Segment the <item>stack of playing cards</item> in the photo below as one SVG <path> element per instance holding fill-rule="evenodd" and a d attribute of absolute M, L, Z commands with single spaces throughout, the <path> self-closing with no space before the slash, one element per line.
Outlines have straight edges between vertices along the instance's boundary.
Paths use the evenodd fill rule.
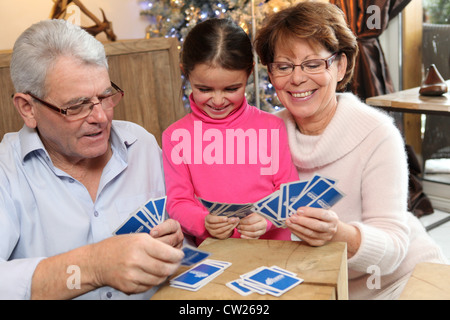
<path fill-rule="evenodd" d="M 146 203 L 133 213 L 132 213 L 126 221 L 114 231 L 114 235 L 126 234 L 144 232 L 149 233 L 152 228 L 161 223 L 165 220 L 166 216 L 165 212 L 166 200 L 166 196 L 162 197 L 148 200 Z"/>
<path fill-rule="evenodd" d="M 291 183 L 282 184 L 279 190 L 255 203 L 252 210 L 261 214 L 278 227 L 286 227 L 285 220 L 291 215 L 295 213 L 298 208 L 306 206 L 311 207 L 329 209 L 341 199 L 345 196 L 335 185 L 336 180 L 325 177 L 316 174 L 311 180 L 291 182 Z"/>
<path fill-rule="evenodd" d="M 278 297 L 304 281 L 302 278 L 298 278 L 296 274 L 276 266 L 270 267 L 261 267 L 240 276 L 240 279 L 232 281 L 226 284 L 231 289 L 244 296 L 248 295 L 254 292 L 261 294 L 269 294 Z"/>
<path fill-rule="evenodd" d="M 236 217 L 243 218 L 252 213 L 253 213 L 252 209 L 254 204 L 253 203 L 239 204 L 235 204 L 215 202 L 210 201 L 199 198 L 200 202 L 207 208 L 210 214 L 219 216 Z"/>
<path fill-rule="evenodd" d="M 198 264 L 190 269 L 170 280 L 170 286 L 191 291 L 196 291 L 208 283 L 213 279 L 219 275 L 227 268 L 232 264 L 229 262 L 207 259 L 203 262 Z"/>

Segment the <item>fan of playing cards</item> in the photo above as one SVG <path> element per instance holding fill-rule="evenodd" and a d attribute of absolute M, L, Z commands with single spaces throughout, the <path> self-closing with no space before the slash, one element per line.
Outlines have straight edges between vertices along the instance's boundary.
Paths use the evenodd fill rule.
<path fill-rule="evenodd" d="M 114 233 L 114 235 L 137 233 L 149 233 L 151 229 L 165 220 L 165 211 L 166 197 L 160 197 L 162 198 L 150 199 L 142 206 L 132 214 L 129 217 L 122 225 L 118 227 Z M 181 265 L 190 266 L 195 264 L 207 258 L 211 254 L 196 248 L 185 244 L 182 249 L 184 256 L 183 260 L 181 261 Z"/>
<path fill-rule="evenodd" d="M 210 214 L 224 216 L 242 218 L 254 212 L 261 214 L 272 222 L 275 226 L 286 228 L 285 221 L 290 215 L 295 213 L 298 208 L 305 206 L 328 209 L 345 196 L 336 186 L 337 181 L 333 179 L 316 174 L 312 179 L 303 181 L 298 181 L 282 184 L 278 190 L 260 200 L 255 203 L 237 204 L 222 203 L 209 201 L 203 199 L 199 199 L 203 205 L 207 208 Z"/>
<path fill-rule="evenodd" d="M 133 213 L 130 216 L 115 232 L 114 230 L 114 235 L 134 233 L 142 232 L 149 233 L 152 228 L 161 223 L 165 220 L 165 214 L 166 196 L 163 197 L 149 200 L 146 203 Z"/>

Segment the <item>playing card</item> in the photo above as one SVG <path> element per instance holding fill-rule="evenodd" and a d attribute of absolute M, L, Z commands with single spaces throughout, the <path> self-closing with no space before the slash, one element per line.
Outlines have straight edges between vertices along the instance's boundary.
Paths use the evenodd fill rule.
<path fill-rule="evenodd" d="M 251 203 L 247 203 L 249 204 L 230 204 L 222 211 L 220 215 L 226 216 L 231 218 L 232 217 L 236 217 L 243 218 L 253 213 L 252 208 L 253 208 L 253 204 Z"/>
<path fill-rule="evenodd" d="M 160 198 L 148 200 L 144 205 L 135 212 L 129 216 L 129 218 L 120 225 L 113 233 L 115 235 L 123 234 L 136 233 L 142 232 L 149 233 L 151 229 L 160 224 L 165 220 L 165 210 L 166 196 Z"/>
<path fill-rule="evenodd" d="M 264 207 L 271 211 L 276 218 L 279 219 L 279 214 L 278 214 L 280 207 L 280 194 L 279 192 L 275 195 L 277 196 L 271 197 L 273 198 L 266 202 L 265 201 Z"/>
<path fill-rule="evenodd" d="M 200 202 L 203 204 L 210 214 L 219 216 L 236 217 L 243 218 L 252 213 L 253 203 L 238 204 L 236 203 L 224 203 L 214 202 L 206 200 L 199 198 Z"/>
<path fill-rule="evenodd" d="M 199 200 L 206 209 L 210 212 L 213 210 L 217 203 L 217 202 L 210 201 L 203 199 L 199 198 Z"/>
<path fill-rule="evenodd" d="M 288 190 L 288 185 L 286 184 L 282 184 L 280 188 L 281 195 L 279 200 L 280 202 L 278 214 L 278 219 L 281 220 L 285 220 L 287 217 L 288 207 L 289 203 Z"/>
<path fill-rule="evenodd" d="M 289 207 L 290 213 L 295 213 L 299 207 L 307 206 L 332 186 L 332 183 L 328 180 L 324 178 L 318 178 L 315 183 L 311 184 L 309 188 L 300 195 Z"/>
<path fill-rule="evenodd" d="M 152 199 L 150 200 L 144 204 L 143 209 L 146 210 L 147 214 L 154 219 L 157 223 L 157 224 L 161 223 L 164 219 L 163 215 L 165 214 L 162 212 L 158 212 L 158 210 L 156 209 L 154 201 Z"/>
<path fill-rule="evenodd" d="M 187 290 L 196 291 L 216 277 L 221 274 L 226 267 L 222 267 L 215 264 L 210 264 L 205 261 L 195 266 L 174 278 L 170 282 L 170 286 L 178 288 Z"/>
<path fill-rule="evenodd" d="M 157 198 L 150 201 L 153 201 L 154 208 L 155 207 L 159 222 L 162 223 L 165 219 L 166 218 L 165 215 L 166 201 L 167 197 L 165 196 L 163 197 Z"/>
<path fill-rule="evenodd" d="M 232 263 L 231 262 L 216 260 L 210 259 L 206 259 L 204 262 L 211 265 L 214 265 L 221 268 L 225 269 L 229 267 Z"/>
<path fill-rule="evenodd" d="M 148 227 L 150 229 L 151 229 L 158 224 L 158 223 L 149 216 L 146 214 L 144 210 L 138 210 L 134 215 L 144 222 Z"/>
<path fill-rule="evenodd" d="M 298 197 L 302 194 L 306 187 L 309 182 L 310 181 L 297 181 L 286 184 L 286 198 L 288 202 L 287 207 Z"/>
<path fill-rule="evenodd" d="M 206 252 L 194 247 L 188 245 L 184 245 L 182 249 L 183 253 L 185 254 L 183 259 L 182 260 L 181 265 L 188 266 L 190 266 L 200 262 L 201 261 L 207 258 L 210 254 L 211 253 Z"/>
<path fill-rule="evenodd" d="M 286 227 L 284 221 L 282 220 L 278 220 L 278 216 L 273 214 L 273 212 L 267 208 L 265 207 L 258 209 L 258 211 L 256 211 L 267 219 L 271 221 L 272 223 L 278 227 Z"/>
<path fill-rule="evenodd" d="M 341 199 L 343 198 L 344 194 L 334 187 L 331 187 L 323 193 L 312 202 L 308 205 L 311 207 L 321 208 L 328 209 L 330 208 Z"/>
<path fill-rule="evenodd" d="M 261 208 L 265 206 L 266 202 L 270 201 L 271 200 L 275 197 L 279 196 L 280 191 L 278 189 L 271 194 L 261 199 L 254 204 L 254 211 L 256 211 Z"/>
<path fill-rule="evenodd" d="M 239 280 L 235 280 L 227 283 L 226 282 L 226 286 L 230 288 L 236 292 L 243 296 L 246 296 L 254 292 L 254 291 L 242 285 Z"/>
<path fill-rule="evenodd" d="M 290 276 L 296 277 L 298 275 L 295 273 L 282 268 L 275 265 L 273 266 L 271 266 L 270 269 L 271 269 L 278 272 L 286 274 Z"/>
<path fill-rule="evenodd" d="M 137 217 L 133 215 L 120 226 L 114 233 L 115 235 L 126 234 L 144 232 L 149 233 L 150 229 L 148 228 L 144 222 Z"/>
<path fill-rule="evenodd" d="M 244 282 L 251 284 L 270 294 L 275 296 L 279 296 L 301 283 L 303 282 L 303 279 L 298 278 L 287 273 L 267 267 L 261 267 L 252 272 L 246 274 L 241 276 Z"/>

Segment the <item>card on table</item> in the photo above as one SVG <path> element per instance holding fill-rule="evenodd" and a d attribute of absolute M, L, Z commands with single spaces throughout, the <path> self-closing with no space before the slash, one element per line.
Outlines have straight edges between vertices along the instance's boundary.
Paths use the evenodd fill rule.
<path fill-rule="evenodd" d="M 243 296 L 246 296 L 254 292 L 254 291 L 242 285 L 240 280 L 235 280 L 227 283 L 226 282 L 226 286 L 230 288 L 236 292 Z"/>
<path fill-rule="evenodd" d="M 255 287 L 267 293 L 275 296 L 279 296 L 283 294 L 298 285 L 304 281 L 303 279 L 297 277 L 292 273 L 286 270 L 284 270 L 278 267 L 261 267 L 241 276 L 243 286 Z"/>
<path fill-rule="evenodd" d="M 193 291 L 196 291 L 208 283 L 213 279 L 222 273 L 231 263 L 222 261 L 206 259 L 204 262 L 198 264 L 186 271 L 181 274 L 170 280 L 170 286 L 177 288 Z"/>
<path fill-rule="evenodd" d="M 262 266 L 240 276 L 240 278 L 226 283 L 227 287 L 244 296 L 246 296 L 252 293 L 264 294 L 268 294 L 276 296 L 280 296 L 291 289 L 300 284 L 305 280 L 297 277 L 295 273 L 276 266 L 268 267 Z"/>

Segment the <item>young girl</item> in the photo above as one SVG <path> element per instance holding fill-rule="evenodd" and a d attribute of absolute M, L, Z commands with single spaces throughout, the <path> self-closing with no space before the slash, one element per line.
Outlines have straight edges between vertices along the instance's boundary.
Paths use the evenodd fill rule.
<path fill-rule="evenodd" d="M 282 120 L 275 116 L 260 110 L 248 104 L 245 97 L 245 90 L 248 78 L 253 69 L 253 58 L 251 41 L 243 29 L 227 19 L 210 19 L 196 25 L 189 33 L 185 40 L 181 56 L 182 71 L 191 84 L 190 104 L 192 112 L 169 127 L 163 134 L 163 156 L 167 195 L 167 210 L 171 218 L 178 220 L 186 234 L 194 236 L 198 245 L 209 236 L 221 239 L 231 237 L 277 239 L 290 240 L 290 230 L 277 228 L 257 213 L 253 213 L 242 219 L 211 215 L 198 199 L 226 203 L 253 203 L 274 192 L 284 183 L 298 180 L 298 175 L 292 162 L 287 141 L 286 130 Z"/>

